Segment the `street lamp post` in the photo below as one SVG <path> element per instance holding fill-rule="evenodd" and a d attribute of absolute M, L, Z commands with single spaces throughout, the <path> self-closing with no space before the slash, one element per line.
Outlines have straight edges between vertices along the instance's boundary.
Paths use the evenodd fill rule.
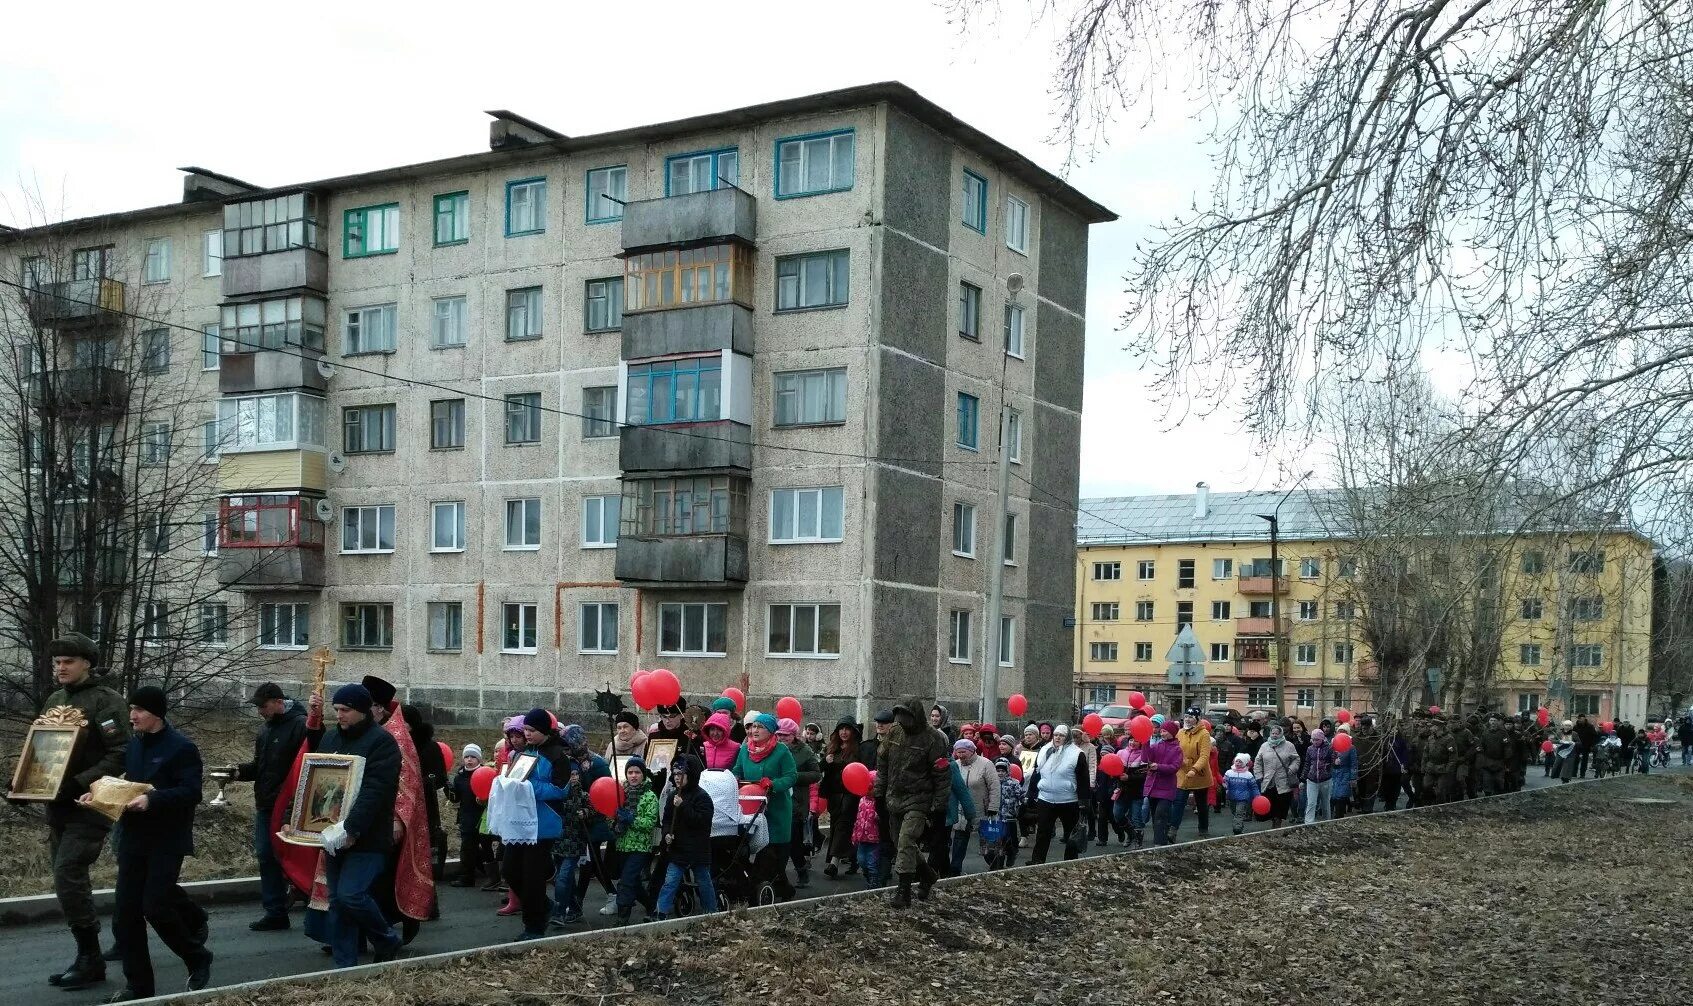
<path fill-rule="evenodd" d="M 1276 651 L 1275 672 L 1277 709 L 1281 715 L 1287 715 L 1285 700 L 1286 669 L 1287 665 L 1286 643 L 1281 630 L 1279 591 L 1280 572 L 1279 559 L 1279 512 L 1288 499 L 1314 470 L 1308 470 L 1284 493 L 1270 514 L 1256 514 L 1269 524 L 1270 538 L 1270 559 L 1272 638 Z"/>

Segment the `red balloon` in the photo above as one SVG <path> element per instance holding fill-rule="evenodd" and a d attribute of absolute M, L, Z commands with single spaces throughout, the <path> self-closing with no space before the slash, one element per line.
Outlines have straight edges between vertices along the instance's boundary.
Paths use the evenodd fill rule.
<path fill-rule="evenodd" d="M 1024 779 L 1024 773 L 1021 764 L 1014 762 L 1009 769 L 1009 773 L 1012 778 L 1020 782 Z"/>
<path fill-rule="evenodd" d="M 1102 756 L 1099 760 L 1099 771 L 1112 778 L 1119 778 L 1124 774 L 1125 768 L 1121 759 L 1116 753 L 1109 753 Z"/>
<path fill-rule="evenodd" d="M 871 789 L 870 770 L 861 762 L 851 762 L 842 769 L 841 780 L 844 787 L 848 792 L 860 797 L 867 796 Z"/>
<path fill-rule="evenodd" d="M 619 781 L 608 776 L 597 779 L 589 786 L 589 802 L 603 816 L 611 817 L 615 815 L 623 799 L 623 788 Z"/>
<path fill-rule="evenodd" d="M 1150 703 L 1146 703 L 1140 708 L 1146 717 L 1151 717 L 1157 713 L 1156 707 Z"/>
<path fill-rule="evenodd" d="M 453 768 L 455 760 L 453 757 L 451 748 L 445 741 L 438 741 L 437 744 L 442 756 L 443 764 L 450 773 Z"/>
<path fill-rule="evenodd" d="M 1351 721 L 1352 717 L 1352 713 L 1348 710 L 1344 708 L 1337 708 L 1334 712 L 1334 717 L 1337 722 L 1343 724 Z"/>
<path fill-rule="evenodd" d="M 797 723 L 803 719 L 803 707 L 796 697 L 788 696 L 778 700 L 775 709 L 779 719 L 791 719 Z"/>
<path fill-rule="evenodd" d="M 1154 727 L 1149 717 L 1136 717 L 1129 722 L 1128 729 L 1133 739 L 1143 745 L 1148 743 L 1154 731 Z"/>
<path fill-rule="evenodd" d="M 631 680 L 631 693 L 637 707 L 644 710 L 653 709 L 657 704 L 654 700 L 652 694 L 653 685 L 650 672 L 641 672 Z"/>
<path fill-rule="evenodd" d="M 1551 754 L 1555 749 L 1554 743 L 1550 740 L 1545 740 L 1541 746 L 1541 751 L 1546 754 Z"/>
<path fill-rule="evenodd" d="M 1428 713 L 1431 715 L 1439 715 L 1441 712 L 1441 708 L 1437 705 L 1431 705 L 1428 709 Z"/>
<path fill-rule="evenodd" d="M 745 711 L 745 694 L 741 689 L 733 687 L 728 687 L 721 693 L 723 697 L 731 698 L 734 702 L 737 713 Z"/>
<path fill-rule="evenodd" d="M 630 687 L 632 692 L 638 686 L 641 681 L 648 677 L 651 672 L 647 670 L 635 670 L 630 677 Z"/>
<path fill-rule="evenodd" d="M 1260 816 L 1264 816 L 1268 815 L 1271 809 L 1271 800 L 1266 796 L 1260 795 L 1253 798 L 1251 805 L 1253 812 Z"/>
<path fill-rule="evenodd" d="M 1128 703 L 1131 709 L 1140 709 L 1145 705 L 1146 699 L 1143 693 L 1139 691 L 1132 691 L 1128 698 Z"/>
<path fill-rule="evenodd" d="M 1536 711 L 1536 718 L 1537 724 L 1541 727 L 1545 727 L 1549 725 L 1550 719 L 1550 713 L 1548 708 L 1544 707 L 1539 707 Z"/>
<path fill-rule="evenodd" d="M 1084 732 L 1091 738 L 1097 738 L 1104 726 L 1102 717 L 1096 713 L 1090 713 L 1082 719 L 1081 725 Z"/>
<path fill-rule="evenodd" d="M 645 681 L 648 691 L 648 695 L 654 705 L 673 705 L 679 702 L 681 695 L 681 685 L 676 675 L 667 669 L 660 668 L 651 671 Z"/>
<path fill-rule="evenodd" d="M 1599 725 L 1601 732 L 1610 733 L 1614 731 L 1614 723 L 1611 721 L 1602 721 Z"/>
<path fill-rule="evenodd" d="M 1206 732 L 1210 732 L 1214 729 L 1213 725 L 1209 719 L 1201 719 L 1200 724 Z"/>
<path fill-rule="evenodd" d="M 756 814 L 762 810 L 766 802 L 766 791 L 759 785 L 749 783 L 742 785 L 739 789 L 741 813 L 749 815 Z"/>
<path fill-rule="evenodd" d="M 1332 746 L 1337 753 L 1343 754 L 1350 750 L 1353 746 L 1353 741 L 1349 734 L 1342 732 L 1336 735 L 1332 742 Z"/>
<path fill-rule="evenodd" d="M 479 767 L 471 774 L 470 783 L 471 792 L 476 799 L 486 801 L 488 798 L 497 773 L 493 767 L 484 765 Z"/>
<path fill-rule="evenodd" d="M 1028 702 L 1025 696 L 1020 693 L 1014 693 L 1007 698 L 1007 708 L 1011 715 L 1015 717 L 1020 717 L 1026 714 L 1028 707 Z"/>

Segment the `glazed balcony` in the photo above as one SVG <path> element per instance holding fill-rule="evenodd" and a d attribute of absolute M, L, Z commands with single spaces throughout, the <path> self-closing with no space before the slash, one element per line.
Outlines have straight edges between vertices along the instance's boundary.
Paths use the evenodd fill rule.
<path fill-rule="evenodd" d="M 43 327 L 60 328 L 74 328 L 117 323 L 126 309 L 126 288 L 124 283 L 111 278 L 92 278 L 57 283 L 43 284 L 31 292 L 28 299 L 29 313 L 33 324 Z"/>

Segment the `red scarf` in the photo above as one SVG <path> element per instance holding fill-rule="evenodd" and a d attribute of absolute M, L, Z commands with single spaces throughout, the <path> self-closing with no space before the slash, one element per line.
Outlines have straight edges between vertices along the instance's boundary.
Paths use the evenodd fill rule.
<path fill-rule="evenodd" d="M 751 760 L 755 763 L 761 762 L 773 752 L 778 742 L 777 737 L 771 736 L 761 750 L 758 744 L 749 737 L 744 744 L 745 749 Z"/>

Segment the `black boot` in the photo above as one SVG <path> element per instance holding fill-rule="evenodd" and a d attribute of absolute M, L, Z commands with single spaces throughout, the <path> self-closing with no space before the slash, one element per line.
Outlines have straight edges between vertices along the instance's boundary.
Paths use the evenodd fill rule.
<path fill-rule="evenodd" d="M 71 991 L 81 990 L 104 981 L 106 976 L 105 962 L 102 958 L 99 940 L 99 925 L 73 928 L 72 932 L 78 946 L 78 954 L 72 966 L 60 975 L 57 984 L 62 990 Z"/>
<path fill-rule="evenodd" d="M 913 876 L 908 873 L 901 873 L 898 878 L 898 886 L 896 892 L 891 900 L 892 907 L 901 909 L 911 907 L 911 891 Z"/>
<path fill-rule="evenodd" d="M 920 867 L 918 889 L 918 898 L 922 901 L 929 902 L 935 883 L 939 876 L 933 869 L 929 868 L 925 865 Z"/>

